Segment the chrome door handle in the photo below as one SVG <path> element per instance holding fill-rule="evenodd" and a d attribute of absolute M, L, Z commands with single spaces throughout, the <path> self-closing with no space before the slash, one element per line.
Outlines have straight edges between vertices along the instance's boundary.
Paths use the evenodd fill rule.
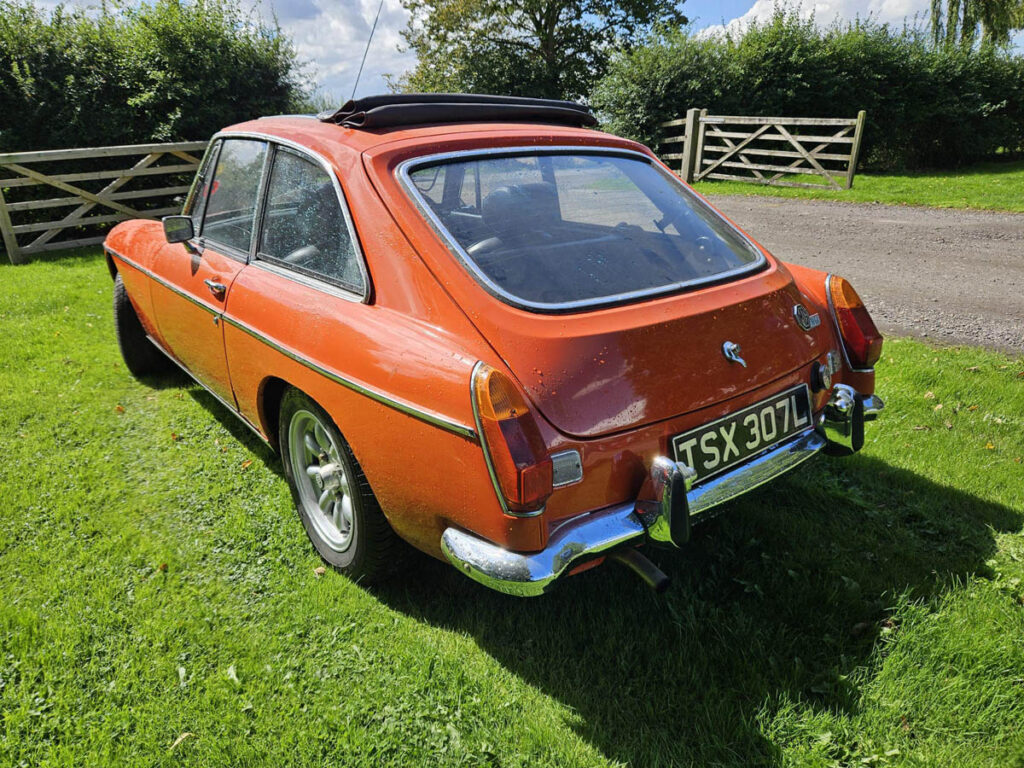
<path fill-rule="evenodd" d="M 223 299 L 226 293 L 227 286 L 211 279 L 206 279 L 203 281 L 215 298 L 219 299 Z"/>

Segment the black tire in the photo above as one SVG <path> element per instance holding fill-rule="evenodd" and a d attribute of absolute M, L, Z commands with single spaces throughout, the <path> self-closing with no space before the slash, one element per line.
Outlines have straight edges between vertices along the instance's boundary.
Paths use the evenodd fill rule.
<path fill-rule="evenodd" d="M 307 534 L 317 552 L 326 563 L 356 581 L 366 584 L 378 583 L 395 571 L 406 553 L 404 542 L 392 530 L 347 442 L 326 411 L 301 391 L 291 388 L 286 391 L 281 402 L 278 430 L 281 458 L 294 503 Z M 348 496 L 350 519 L 347 536 L 343 525 L 337 525 L 340 516 L 328 500 L 328 512 L 313 498 L 333 482 L 343 482 L 347 490 L 336 503 L 343 506 L 343 498 Z M 323 451 L 318 457 L 311 452 L 301 434 L 306 434 L 310 415 L 319 422 L 330 441 L 330 453 L 317 443 Z M 310 465 L 314 473 L 329 477 L 327 482 L 315 480 L 302 470 L 303 464 Z M 338 474 L 345 475 L 341 481 L 336 480 Z M 331 468 L 341 466 L 341 472 Z"/>
<path fill-rule="evenodd" d="M 148 338 L 128 296 L 121 276 L 117 273 L 114 283 L 113 302 L 115 329 L 118 345 L 126 367 L 135 378 L 164 375 L 174 371 L 174 365 Z"/>

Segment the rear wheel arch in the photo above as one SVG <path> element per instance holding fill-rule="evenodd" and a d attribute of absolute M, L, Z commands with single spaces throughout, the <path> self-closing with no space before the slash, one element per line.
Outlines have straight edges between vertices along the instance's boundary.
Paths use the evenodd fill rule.
<path fill-rule="evenodd" d="M 259 386 L 258 411 L 262 429 L 273 447 L 280 453 L 279 428 L 279 419 L 282 400 L 286 391 L 294 386 L 285 380 L 275 376 L 268 376 Z"/>
<path fill-rule="evenodd" d="M 328 414 L 337 429 L 341 432 L 341 427 L 320 400 L 306 389 L 278 376 L 268 375 L 261 383 L 258 390 L 257 409 L 259 424 L 274 450 L 280 453 L 281 449 L 280 420 L 281 407 L 284 398 L 288 391 L 294 389 L 309 398 Z M 346 434 L 345 439 L 354 457 L 356 452 Z"/>
<path fill-rule="evenodd" d="M 316 550 L 327 563 L 358 581 L 374 582 L 393 573 L 404 552 L 404 543 L 391 527 L 350 445 L 331 415 L 313 396 L 279 378 L 269 376 L 262 389 L 269 387 L 270 405 L 275 408 L 278 425 L 274 431 L 274 439 L 299 515 Z M 340 474 L 343 500 L 347 499 L 347 517 L 343 504 L 341 516 L 350 523 L 348 529 L 342 528 L 344 542 L 333 540 L 318 515 L 325 510 L 323 506 L 333 482 Z M 332 451 L 331 460 L 326 459 L 328 446 L 323 437 L 317 439 L 325 453 L 309 467 L 310 455 L 307 451 L 304 458 L 296 453 L 296 428 L 302 429 L 304 422 L 318 423 L 317 432 L 322 436 L 327 433 Z M 307 477 L 311 469 L 320 471 L 319 488 Z M 338 524 L 338 510 L 334 506 L 332 519 Z M 323 491 L 318 503 L 315 497 Z M 313 487 L 313 497 L 308 496 Z"/>

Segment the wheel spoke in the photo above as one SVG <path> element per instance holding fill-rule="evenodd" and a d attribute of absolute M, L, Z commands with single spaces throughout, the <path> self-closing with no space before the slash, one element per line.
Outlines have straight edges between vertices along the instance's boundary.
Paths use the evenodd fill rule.
<path fill-rule="evenodd" d="M 320 467 L 317 465 L 311 465 L 306 467 L 306 473 L 311 479 L 315 480 L 320 477 Z"/>
<path fill-rule="evenodd" d="M 323 512 L 327 515 L 328 506 L 333 498 L 333 492 L 329 489 L 325 489 L 319 498 L 318 505 Z"/>
<path fill-rule="evenodd" d="M 339 487 L 346 497 L 350 494 L 350 490 L 349 483 L 347 475 L 342 472 L 340 474 L 341 478 Z"/>
<path fill-rule="evenodd" d="M 341 508 L 341 516 L 344 522 L 344 528 L 338 527 L 344 532 L 348 532 L 351 528 L 353 519 L 351 497 L 347 495 L 336 505 Z"/>
<path fill-rule="evenodd" d="M 342 501 L 335 500 L 332 511 L 332 520 L 334 525 L 340 533 L 345 533 L 343 516 Z"/>
<path fill-rule="evenodd" d="M 316 441 L 319 445 L 320 451 L 326 453 L 330 451 L 331 445 L 330 441 L 322 425 L 318 421 L 314 428 L 314 433 Z"/>
<path fill-rule="evenodd" d="M 321 450 L 314 437 L 311 432 L 306 432 L 303 439 L 304 445 L 307 451 L 313 456 L 318 456 L 321 454 Z"/>

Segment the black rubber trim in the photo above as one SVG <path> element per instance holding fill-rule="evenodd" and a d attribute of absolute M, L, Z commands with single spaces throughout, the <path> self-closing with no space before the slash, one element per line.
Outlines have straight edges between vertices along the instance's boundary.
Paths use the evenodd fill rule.
<path fill-rule="evenodd" d="M 566 125 L 576 127 L 594 127 L 598 122 L 586 106 L 567 101 L 528 98 L 465 94 L 394 94 L 368 97 L 348 102 L 335 112 L 327 112 L 318 116 L 321 121 L 359 129 L 372 129 L 436 123 L 491 122 L 524 122 Z"/>
<path fill-rule="evenodd" d="M 691 535 L 691 523 L 686 484 L 685 480 L 681 472 L 673 472 L 671 481 L 672 485 L 671 491 L 672 505 L 670 513 L 670 534 L 673 545 L 679 547 L 688 542 Z"/>

